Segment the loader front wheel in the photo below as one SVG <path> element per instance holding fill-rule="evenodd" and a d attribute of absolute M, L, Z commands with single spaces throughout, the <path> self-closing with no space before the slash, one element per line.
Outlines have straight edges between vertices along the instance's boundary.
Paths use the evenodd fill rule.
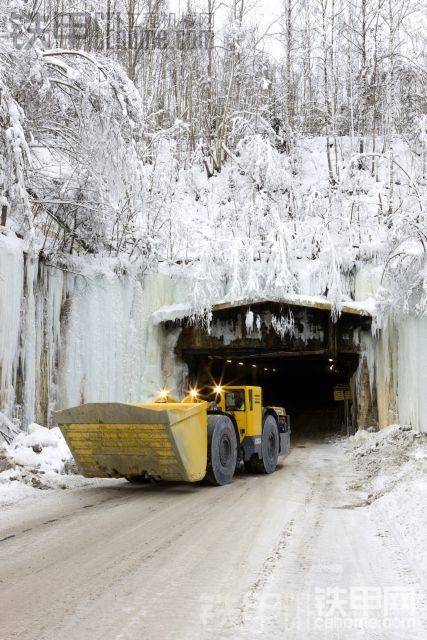
<path fill-rule="evenodd" d="M 230 483 L 234 475 L 237 461 L 237 440 L 233 424 L 228 416 L 220 414 L 221 415 L 208 415 L 208 442 L 207 469 L 206 478 L 211 485 L 224 485 Z"/>

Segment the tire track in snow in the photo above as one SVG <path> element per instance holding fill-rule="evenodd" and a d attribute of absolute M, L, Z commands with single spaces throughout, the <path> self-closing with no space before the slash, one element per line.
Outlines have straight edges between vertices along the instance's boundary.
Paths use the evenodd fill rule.
<path fill-rule="evenodd" d="M 265 559 L 258 577 L 257 578 L 250 589 L 249 594 L 249 600 L 255 600 L 257 592 L 265 586 L 269 578 L 284 555 L 287 546 L 288 540 L 291 537 L 294 525 L 294 521 L 292 518 L 282 532 L 278 541 L 274 547 L 272 553 Z"/>
<path fill-rule="evenodd" d="M 287 587 L 291 584 L 294 592 L 297 583 L 305 584 L 305 576 L 312 562 L 314 542 L 318 534 L 319 527 L 321 526 L 322 498 L 324 487 L 330 480 L 322 478 L 322 472 L 316 467 L 310 471 L 312 477 L 309 484 L 304 487 L 306 494 L 298 497 L 293 516 L 284 528 L 278 540 L 270 553 L 264 561 L 259 572 L 250 589 L 248 594 L 240 604 L 239 626 L 247 630 L 248 637 L 264 637 L 266 622 L 261 609 L 271 590 L 271 583 L 275 583 L 276 574 L 280 573 L 286 576 Z M 273 598 L 278 596 L 278 592 L 274 591 Z M 306 482 L 307 478 L 302 477 L 301 481 Z"/>

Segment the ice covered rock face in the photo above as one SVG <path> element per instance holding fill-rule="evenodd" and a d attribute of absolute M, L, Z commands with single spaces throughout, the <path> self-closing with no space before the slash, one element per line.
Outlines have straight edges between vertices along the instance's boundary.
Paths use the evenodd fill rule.
<path fill-rule="evenodd" d="M 22 245 L 17 239 L 0 234 L 0 376 L 0 405 L 4 413 L 11 417 L 15 400 L 14 384 L 16 379 L 17 373 L 19 351 L 20 323 L 21 307 L 23 295 L 24 269 L 24 255 L 22 251 Z"/>
<path fill-rule="evenodd" d="M 165 340 L 162 328 L 152 322 L 152 314 L 156 309 L 174 302 L 175 285 L 171 277 L 160 275 L 146 276 L 143 280 L 131 274 L 117 275 L 111 265 L 87 261 L 79 264 L 81 275 L 50 267 L 27 255 L 24 261 L 24 244 L 0 234 L 0 298 L 9 302 L 0 306 L 0 406 L 8 420 L 15 418 L 25 426 L 36 421 L 48 425 L 53 409 L 93 401 L 115 401 L 134 402 L 149 399 L 166 383 L 171 388 L 181 385 L 182 367 L 169 357 L 166 375 L 162 369 L 163 348 Z"/>

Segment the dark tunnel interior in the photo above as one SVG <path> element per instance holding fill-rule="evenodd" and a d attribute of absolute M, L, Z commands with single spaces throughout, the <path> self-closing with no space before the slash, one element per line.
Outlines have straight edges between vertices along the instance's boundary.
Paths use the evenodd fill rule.
<path fill-rule="evenodd" d="M 193 356 L 186 359 L 189 369 L 189 381 L 191 386 L 198 388 L 203 396 L 212 398 L 212 389 L 215 384 L 230 385 L 255 385 L 263 387 L 263 404 L 284 406 L 290 417 L 293 440 L 300 438 L 322 439 L 336 435 L 346 435 L 354 432 L 351 407 L 351 401 L 337 401 L 334 397 L 334 389 L 341 386 L 350 386 L 351 378 L 356 370 L 359 358 L 357 354 L 342 354 L 336 359 L 312 355 L 297 355 L 290 357 L 266 357 L 240 354 L 236 358 L 229 354 L 222 356 Z"/>

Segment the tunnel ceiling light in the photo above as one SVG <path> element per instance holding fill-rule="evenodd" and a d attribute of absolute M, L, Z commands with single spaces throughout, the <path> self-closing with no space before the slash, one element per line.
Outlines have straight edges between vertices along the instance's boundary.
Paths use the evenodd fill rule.
<path fill-rule="evenodd" d="M 227 359 L 227 363 L 232 363 L 232 360 L 231 359 Z"/>
<path fill-rule="evenodd" d="M 241 367 L 244 363 L 242 362 L 238 362 L 238 363 Z"/>
<path fill-rule="evenodd" d="M 264 371 L 268 371 L 268 368 L 266 367 L 264 367 Z"/>
<path fill-rule="evenodd" d="M 334 362 L 334 359 L 333 358 L 329 358 L 329 362 Z"/>
<path fill-rule="evenodd" d="M 274 368 L 271 370 L 274 372 L 276 372 L 276 369 Z"/>
<path fill-rule="evenodd" d="M 256 364 L 252 364 L 252 367 L 255 368 L 258 366 Z"/>

